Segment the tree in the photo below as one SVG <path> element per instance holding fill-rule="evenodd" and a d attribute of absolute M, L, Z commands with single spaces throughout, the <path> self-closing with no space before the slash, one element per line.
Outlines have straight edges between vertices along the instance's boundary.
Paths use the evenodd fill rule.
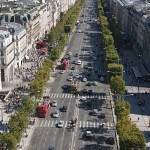
<path fill-rule="evenodd" d="M 123 76 L 123 66 L 124 65 L 120 64 L 111 63 L 107 65 L 108 72 L 108 76 L 110 80 L 112 76 L 116 76 L 116 75 L 124 77 Z"/>
<path fill-rule="evenodd" d="M 125 80 L 124 82 L 123 77 L 119 76 L 113 76 L 115 77 L 111 77 L 110 84 L 110 88 L 113 94 L 116 94 L 123 95 L 125 91 Z"/>
<path fill-rule="evenodd" d="M 130 112 L 130 104 L 126 101 L 123 100 L 119 100 L 115 102 L 115 114 L 117 115 L 117 119 L 121 119 L 122 117 L 129 116 Z"/>
<path fill-rule="evenodd" d="M 6 145 L 6 149 L 11 150 L 16 150 L 17 149 L 16 145 L 17 147 L 17 142 L 13 135 L 9 134 L 11 133 L 6 132 L 2 134 L 0 134 L 0 147 L 4 145 L 5 147 Z"/>

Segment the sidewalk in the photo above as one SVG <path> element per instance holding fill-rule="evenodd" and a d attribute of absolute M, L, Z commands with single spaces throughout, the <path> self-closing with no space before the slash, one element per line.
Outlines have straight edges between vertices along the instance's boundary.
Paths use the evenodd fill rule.
<path fill-rule="evenodd" d="M 145 137 L 146 141 L 146 146 L 147 146 L 146 150 L 150 150 L 150 126 L 149 128 L 150 122 L 150 108 L 149 110 L 150 103 L 149 98 L 150 100 L 150 83 L 148 82 L 141 83 L 137 83 L 137 81 L 133 79 L 133 75 L 132 70 L 131 71 L 132 66 L 137 65 L 139 62 L 139 60 L 133 50 L 124 50 L 124 56 L 120 59 L 122 59 L 122 63 L 124 61 L 128 62 L 129 67 L 124 67 L 124 71 L 126 71 L 125 75 L 124 73 L 124 78 L 126 82 L 126 89 L 130 95 L 130 93 L 132 93 L 138 95 L 139 95 L 139 99 L 137 96 L 129 96 L 124 98 L 130 103 L 131 107 L 130 117 L 132 122 L 136 124 L 138 128 L 142 131 Z M 140 102 L 138 101 L 144 101 L 144 104 L 140 106 L 138 103 Z M 139 94 L 137 94 L 138 92 L 139 90 Z M 147 92 L 147 94 L 144 93 Z M 126 59 L 127 57 L 127 61 Z M 139 89 L 138 87 L 139 85 Z M 139 121 L 138 119 L 139 117 Z"/>

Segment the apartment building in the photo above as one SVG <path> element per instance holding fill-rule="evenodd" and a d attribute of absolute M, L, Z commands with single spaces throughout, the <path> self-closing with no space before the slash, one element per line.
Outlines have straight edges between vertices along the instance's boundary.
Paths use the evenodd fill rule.
<path fill-rule="evenodd" d="M 145 65 L 148 70 L 150 70 L 150 65 L 149 67 L 150 61 L 150 4 L 149 4 L 145 2 L 140 1 L 135 3 L 134 4 L 129 10 L 128 23 L 128 30 L 127 34 L 128 34 L 133 44 L 133 49 L 137 54 L 141 60 Z"/>
<path fill-rule="evenodd" d="M 122 31 L 122 32 L 126 33 L 127 32 L 128 20 L 128 8 L 133 5 L 134 1 L 137 1 L 135 0 L 128 0 L 130 1 L 122 0 L 117 0 L 116 5 L 116 22 L 117 22 L 119 26 Z"/>
<path fill-rule="evenodd" d="M 0 47 L 1 57 L 0 55 L 1 59 L 1 81 L 4 82 L 8 82 L 12 80 L 13 80 L 14 71 L 15 61 L 15 42 L 13 42 L 13 37 L 10 33 L 8 29 L 7 31 L 5 27 L 5 30 L 0 30 Z"/>

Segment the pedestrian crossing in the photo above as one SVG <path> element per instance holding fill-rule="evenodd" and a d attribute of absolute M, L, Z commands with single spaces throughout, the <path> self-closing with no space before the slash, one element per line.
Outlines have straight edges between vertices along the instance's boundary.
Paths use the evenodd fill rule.
<path fill-rule="evenodd" d="M 107 99 L 107 96 L 106 95 L 98 94 L 95 93 L 94 95 L 94 93 L 91 95 L 86 94 L 76 95 L 69 93 L 49 93 L 50 98 L 65 98 L 63 99 L 71 98 L 82 98 L 82 96 L 86 97 L 88 99 L 95 99 L 93 98 L 102 99 Z"/>
<path fill-rule="evenodd" d="M 77 128 L 98 128 L 109 129 L 107 130 L 111 129 L 114 129 L 115 125 L 114 123 L 106 122 L 100 122 L 84 121 L 78 121 L 77 124 Z M 56 127 L 59 121 L 60 120 L 43 120 L 36 126 L 39 127 L 52 127 L 50 128 Z M 69 126 L 69 121 L 64 121 L 63 128 L 68 128 Z"/>
<path fill-rule="evenodd" d="M 59 73 L 64 71 L 65 72 L 69 73 L 73 72 L 74 73 L 78 73 L 89 72 L 89 70 L 87 69 L 81 69 L 83 68 L 79 69 L 71 70 L 73 69 L 61 70 L 57 69 L 56 68 L 54 72 Z M 103 70 L 99 70 L 99 72 L 104 73 L 104 71 Z M 91 71 L 94 72 L 94 71 L 95 70 Z"/>

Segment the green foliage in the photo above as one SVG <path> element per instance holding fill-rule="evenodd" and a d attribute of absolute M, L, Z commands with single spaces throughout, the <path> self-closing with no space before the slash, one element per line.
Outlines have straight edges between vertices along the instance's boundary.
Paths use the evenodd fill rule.
<path fill-rule="evenodd" d="M 110 82 L 110 88 L 113 94 L 118 94 L 123 95 L 125 91 L 125 80 L 124 82 L 123 77 L 119 76 L 113 76 L 115 77 L 111 77 Z"/>
<path fill-rule="evenodd" d="M 42 96 L 44 91 L 44 88 L 47 82 L 50 78 L 50 69 L 52 70 L 54 69 L 54 65 L 52 61 L 51 60 L 47 60 L 47 58 L 43 63 L 41 67 L 40 67 L 36 73 L 35 78 L 35 79 L 30 82 L 29 87 L 30 85 L 31 95 L 35 95 L 36 97 L 37 98 Z"/>
<path fill-rule="evenodd" d="M 123 76 L 123 66 L 124 65 L 120 64 L 111 63 L 107 65 L 108 73 L 109 80 L 112 76 L 116 76 L 116 75 L 124 77 Z"/>
<path fill-rule="evenodd" d="M 119 100 L 115 102 L 115 114 L 117 115 L 117 119 L 121 119 L 126 116 L 129 117 L 130 113 L 130 105 L 127 101 L 121 100 Z"/>
<path fill-rule="evenodd" d="M 6 149 L 11 150 L 16 150 L 17 148 L 17 142 L 13 135 L 9 134 L 11 133 L 6 132 L 2 134 L 0 134 L 0 145 L 5 145 L 6 147 Z"/>
<path fill-rule="evenodd" d="M 136 124 L 130 122 L 129 117 L 123 117 L 122 119 L 118 120 L 117 125 L 117 131 L 119 135 L 120 148 L 121 150 L 125 150 L 133 148 L 136 149 L 140 148 L 141 150 L 145 150 L 146 144 L 146 142 L 143 134 L 136 126 Z"/>

